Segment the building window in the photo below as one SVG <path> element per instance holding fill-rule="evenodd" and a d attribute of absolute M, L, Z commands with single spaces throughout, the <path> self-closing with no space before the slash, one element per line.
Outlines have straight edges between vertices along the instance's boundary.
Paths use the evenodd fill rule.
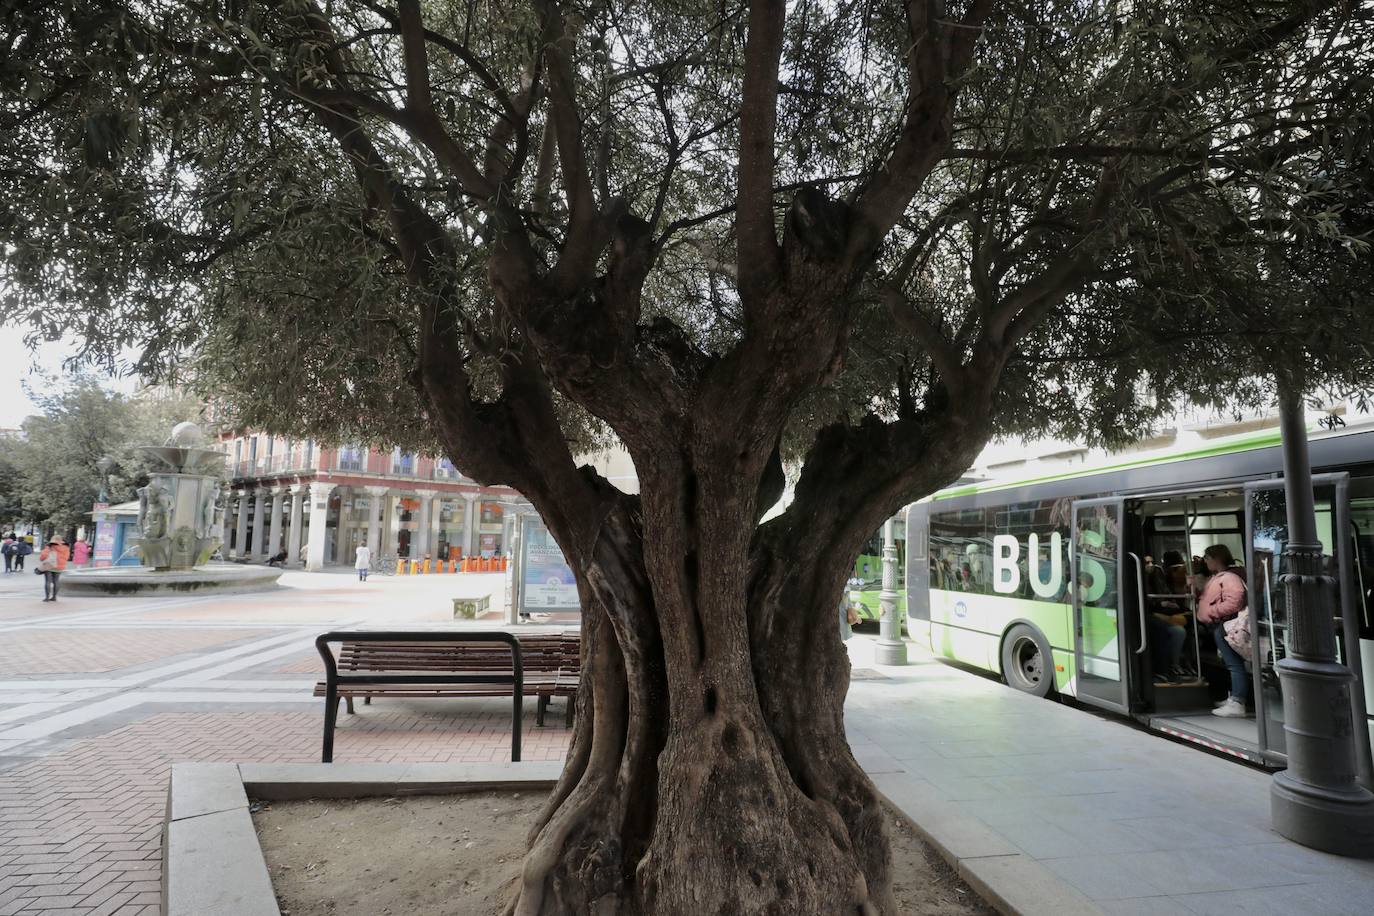
<path fill-rule="evenodd" d="M 338 470 L 363 471 L 365 457 L 364 451 L 359 445 L 341 446 L 338 455 Z"/>
<path fill-rule="evenodd" d="M 393 451 L 391 473 L 399 475 L 413 475 L 415 464 L 415 455 L 412 453 L 404 453 L 398 448 Z"/>
<path fill-rule="evenodd" d="M 504 549 L 503 539 L 504 527 L 504 508 L 499 502 L 481 502 L 478 514 L 478 539 L 477 546 L 479 554 L 489 557 L 499 555 Z"/>

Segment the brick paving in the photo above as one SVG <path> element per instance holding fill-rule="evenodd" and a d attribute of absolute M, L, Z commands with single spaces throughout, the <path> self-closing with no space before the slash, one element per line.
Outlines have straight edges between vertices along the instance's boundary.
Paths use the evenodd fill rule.
<path fill-rule="evenodd" d="M 361 586 L 346 576 L 288 573 L 281 591 L 249 596 L 151 599 L 86 599 L 43 604 L 27 578 L 0 579 L 0 916 L 67 913 L 88 916 L 151 916 L 159 911 L 162 826 L 170 765 L 180 761 L 317 762 L 320 754 L 322 703 L 308 694 L 322 664 L 310 642 L 322 630 L 359 624 L 375 627 L 452 625 L 452 599 L 483 585 L 472 580 L 399 577 Z M 340 716 L 334 755 L 339 762 L 468 762 L 506 760 L 509 755 L 509 704 L 500 700 L 385 700 Z M 524 760 L 559 760 L 570 735 L 557 711 L 538 729 L 529 703 L 522 742 Z"/>
<path fill-rule="evenodd" d="M 0 678 L 19 675 L 108 672 L 221 644 L 250 638 L 268 632 L 264 630 L 218 629 L 86 629 L 80 630 L 35 628 L 8 633 L 0 643 Z"/>
<path fill-rule="evenodd" d="M 138 914 L 158 912 L 162 824 L 171 763 L 184 761 L 311 762 L 318 761 L 321 721 L 319 713 L 230 713 L 163 713 L 78 743 L 64 752 L 8 770 L 0 786 L 0 916 L 56 911 L 85 914 Z M 360 706 L 356 716 L 343 716 L 336 740 L 336 760 L 343 762 L 469 762 L 507 759 L 510 739 L 508 710 L 489 708 L 458 713 L 428 712 L 416 706 L 396 711 Z M 535 728 L 531 712 L 522 735 L 524 760 L 557 760 L 564 754 L 569 731 L 558 725 Z"/>
<path fill-rule="evenodd" d="M 293 659 L 271 669 L 275 673 L 315 674 L 323 678 L 323 660 L 317 652 L 313 652 L 308 655 Z"/>

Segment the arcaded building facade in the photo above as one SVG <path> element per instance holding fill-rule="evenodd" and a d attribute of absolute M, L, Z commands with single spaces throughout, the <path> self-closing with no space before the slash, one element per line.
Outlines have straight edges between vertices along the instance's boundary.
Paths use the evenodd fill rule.
<path fill-rule="evenodd" d="M 229 470 L 222 553 L 227 558 L 265 559 L 285 551 L 291 564 L 304 563 L 308 569 L 353 564 L 356 546 L 369 545 L 373 557 L 448 558 L 477 555 L 494 556 L 509 550 L 515 513 L 530 509 L 517 492 L 506 487 L 484 487 L 459 474 L 448 460 L 364 447 L 324 448 L 309 440 L 294 440 L 248 431 L 221 437 Z"/>

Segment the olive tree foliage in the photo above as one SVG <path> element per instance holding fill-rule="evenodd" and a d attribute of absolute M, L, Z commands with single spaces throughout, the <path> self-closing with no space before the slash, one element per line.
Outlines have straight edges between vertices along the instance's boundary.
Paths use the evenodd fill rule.
<path fill-rule="evenodd" d="M 518 488 L 537 505 L 572 565 L 584 604 L 585 679 L 566 771 L 531 836 L 515 913 L 892 912 L 890 857 L 877 797 L 843 741 L 846 659 L 835 635 L 836 596 L 861 542 L 896 508 L 955 479 L 992 435 L 1043 433 L 1121 442 L 1182 401 L 1233 409 L 1268 401 L 1265 373 L 1282 358 L 1304 367 L 1308 387 L 1358 388 L 1369 370 L 1367 301 L 1355 280 L 1369 260 L 1368 227 L 1351 210 L 1368 192 L 1371 10 L 1359 3 L 1059 0 L 860 2 L 303 0 L 8 2 L 0 19 L 0 290 L 7 315 L 41 335 L 78 334 L 95 360 L 137 345 L 143 371 L 212 384 L 246 423 L 329 439 L 357 438 L 442 450 L 469 476 Z M 611 434 L 633 455 L 642 494 L 622 495 L 572 456 Z M 790 508 L 758 525 L 780 488 L 785 457 L 800 468 Z"/>

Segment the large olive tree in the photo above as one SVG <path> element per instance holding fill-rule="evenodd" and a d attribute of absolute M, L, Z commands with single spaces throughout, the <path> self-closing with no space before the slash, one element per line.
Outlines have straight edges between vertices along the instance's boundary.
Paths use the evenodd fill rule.
<path fill-rule="evenodd" d="M 8 314 L 48 337 L 75 332 L 96 359 L 137 344 L 145 372 L 211 382 L 246 422 L 328 438 L 359 437 L 443 450 L 466 475 L 519 488 L 545 518 L 575 572 L 584 608 L 585 680 L 565 771 L 531 836 L 515 914 L 893 913 L 889 853 L 876 793 L 844 740 L 848 661 L 837 637 L 837 597 L 860 544 L 898 507 L 955 479 L 993 434 L 1040 431 L 1125 440 L 1181 398 L 1219 406 L 1268 398 L 1253 353 L 1300 352 L 1314 384 L 1358 381 L 1360 296 L 1267 297 L 1260 323 L 1239 291 L 1268 289 L 1284 253 L 1317 239 L 1333 264 L 1368 254 L 1345 215 L 1370 138 L 1369 8 L 1321 2 L 1046 0 L 799 0 L 278 0 L 19 0 L 0 10 L 0 280 Z M 574 459 L 585 442 L 611 434 L 632 453 L 642 492 L 629 497 Z M 785 457 L 801 468 L 789 509 L 760 525 L 782 484 Z M 1315 333 L 1313 315 L 1344 321 L 1348 334 Z"/>

